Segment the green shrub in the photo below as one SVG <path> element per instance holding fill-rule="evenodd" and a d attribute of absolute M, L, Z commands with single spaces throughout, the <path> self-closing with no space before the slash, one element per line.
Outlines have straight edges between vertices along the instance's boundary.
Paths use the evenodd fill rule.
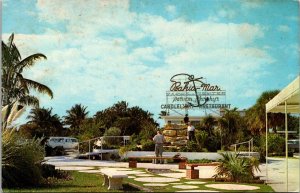
<path fill-rule="evenodd" d="M 153 141 L 151 140 L 143 140 L 141 141 L 142 145 L 141 143 L 142 147 L 142 151 L 154 151 L 155 149 L 155 145 Z"/>
<path fill-rule="evenodd" d="M 2 132 L 2 183 L 3 187 L 17 187 L 36 186 L 41 184 L 43 179 L 41 170 L 40 165 L 44 157 L 44 147 L 40 145 L 41 139 L 26 139 L 16 135 L 18 134 L 13 130 L 9 130 L 7 129 Z"/>
<path fill-rule="evenodd" d="M 254 179 L 254 170 L 259 170 L 259 162 L 256 158 L 252 157 L 252 158 L 239 157 L 239 154 L 231 153 L 220 153 L 221 156 L 222 154 L 223 159 L 219 160 L 221 164 L 217 166 L 216 171 L 216 175 L 212 176 L 215 178 L 226 178 L 227 181 L 238 182 L 248 182 Z"/>
<path fill-rule="evenodd" d="M 217 152 L 217 150 L 221 149 L 221 143 L 219 138 L 215 136 L 211 136 L 207 137 L 207 138 L 205 142 L 205 146 L 209 152 Z"/>
<path fill-rule="evenodd" d="M 212 161 L 213 160 L 209 160 L 204 158 L 205 159 L 198 159 L 192 160 L 188 160 L 188 163 L 211 163 Z"/>
<path fill-rule="evenodd" d="M 121 145 L 121 140 L 123 139 L 119 138 L 107 137 L 108 138 L 104 137 L 104 142 L 103 146 L 105 144 L 109 148 L 113 146 L 117 146 Z M 115 127 L 113 127 L 109 128 L 109 129 L 105 131 L 104 136 L 120 136 L 121 134 L 121 130 L 119 128 Z"/>
<path fill-rule="evenodd" d="M 197 142 L 193 141 L 188 141 L 186 146 L 184 146 L 180 147 L 180 151 L 183 152 L 199 152 L 201 151 L 201 147 L 199 146 Z"/>
<path fill-rule="evenodd" d="M 203 149 L 206 140 L 208 136 L 208 133 L 205 131 L 199 130 L 201 131 L 196 131 L 195 137 L 197 142 L 201 149 L 202 147 Z"/>
<path fill-rule="evenodd" d="M 56 169 L 55 170 L 55 166 L 50 164 L 41 164 L 41 170 L 43 178 L 47 179 L 51 178 L 64 179 L 70 179 L 71 177 L 69 172 L 67 171 L 63 171 Z"/>
<path fill-rule="evenodd" d="M 278 154 L 282 154 L 284 151 L 285 144 L 285 140 L 284 137 L 283 137 L 278 134 L 269 134 L 268 137 L 268 152 L 271 153 Z"/>

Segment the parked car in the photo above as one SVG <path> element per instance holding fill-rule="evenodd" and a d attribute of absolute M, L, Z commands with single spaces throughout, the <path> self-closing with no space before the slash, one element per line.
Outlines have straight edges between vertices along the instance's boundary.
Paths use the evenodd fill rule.
<path fill-rule="evenodd" d="M 299 139 L 291 139 L 293 140 L 288 140 L 288 143 L 287 141 L 289 151 L 294 152 L 299 152 L 299 148 L 300 144 L 299 143 Z"/>
<path fill-rule="evenodd" d="M 73 150 L 77 150 L 79 144 L 78 139 L 69 137 L 50 137 L 47 141 L 45 145 L 46 155 L 47 156 L 59 155 L 63 155 L 67 152 L 65 151 Z"/>

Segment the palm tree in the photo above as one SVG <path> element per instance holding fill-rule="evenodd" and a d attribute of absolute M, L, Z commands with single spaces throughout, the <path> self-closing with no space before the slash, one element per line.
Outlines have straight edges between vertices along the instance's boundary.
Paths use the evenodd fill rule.
<path fill-rule="evenodd" d="M 31 124 L 35 126 L 35 133 L 34 133 L 37 137 L 48 136 L 57 136 L 62 134 L 63 132 L 63 127 L 60 118 L 57 114 L 52 115 L 52 107 L 51 109 L 39 108 L 34 108 L 36 109 L 32 109 L 30 113 L 26 118 L 31 120 L 27 122 L 27 124 Z"/>
<path fill-rule="evenodd" d="M 242 125 L 242 121 L 240 116 L 238 112 L 237 113 L 237 108 L 236 108 L 229 110 L 230 109 L 225 109 L 225 112 L 223 116 L 218 120 L 219 126 L 221 130 L 222 134 L 222 136 L 226 136 L 226 138 L 222 138 L 223 145 L 227 148 L 230 144 L 235 143 L 238 133 L 240 132 L 243 126 Z"/>
<path fill-rule="evenodd" d="M 85 107 L 80 104 L 76 104 L 69 110 L 67 110 L 67 114 L 68 115 L 64 116 L 64 124 L 69 125 L 70 125 L 70 128 L 79 128 L 80 124 L 87 118 L 88 112 L 86 111 L 87 107 Z"/>
<path fill-rule="evenodd" d="M 202 123 L 203 127 L 210 136 L 213 135 L 213 131 L 215 124 L 216 126 L 216 121 L 214 117 L 210 115 L 207 116 L 206 115 L 203 119 L 203 122 Z"/>
<path fill-rule="evenodd" d="M 256 104 L 247 110 L 246 115 L 246 121 L 249 129 L 253 135 L 256 135 L 261 133 L 265 131 L 265 111 L 266 109 L 265 104 L 268 102 L 275 96 L 279 93 L 279 90 L 275 90 L 273 91 L 267 91 L 263 92 L 259 98 L 257 99 Z M 281 113 L 269 113 L 268 118 L 268 124 L 271 129 L 272 127 L 275 133 L 276 131 L 276 127 L 281 126 L 283 126 L 284 122 L 284 115 Z"/>
<path fill-rule="evenodd" d="M 3 70 L 2 79 L 2 86 L 1 90 L 2 92 L 3 106 L 10 104 L 13 102 L 17 101 L 22 104 L 38 106 L 39 102 L 37 98 L 29 93 L 31 88 L 41 93 L 44 93 L 48 95 L 53 99 L 53 93 L 50 88 L 43 84 L 37 82 L 33 80 L 25 78 L 22 74 L 23 70 L 30 67 L 34 65 L 36 60 L 41 59 L 46 59 L 46 56 L 40 53 L 37 53 L 29 56 L 24 59 L 22 59 L 20 54 L 16 46 L 13 41 L 14 39 L 14 33 L 9 38 L 7 45 L 2 40 L 2 72 Z"/>

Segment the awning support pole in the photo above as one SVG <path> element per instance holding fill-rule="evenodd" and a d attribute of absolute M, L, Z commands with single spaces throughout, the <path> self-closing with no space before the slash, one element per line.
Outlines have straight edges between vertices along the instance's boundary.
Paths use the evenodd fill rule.
<path fill-rule="evenodd" d="M 287 103 L 285 100 L 285 143 L 286 159 L 286 190 L 288 193 L 288 143 L 287 145 L 288 139 L 288 127 L 287 112 Z"/>
<path fill-rule="evenodd" d="M 266 182 L 268 182 L 268 114 L 266 111 Z"/>

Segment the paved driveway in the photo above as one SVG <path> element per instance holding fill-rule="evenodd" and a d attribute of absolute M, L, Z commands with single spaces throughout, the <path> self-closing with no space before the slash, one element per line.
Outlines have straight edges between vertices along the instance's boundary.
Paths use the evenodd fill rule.
<path fill-rule="evenodd" d="M 269 185 L 277 192 L 287 192 L 286 179 L 286 162 L 284 158 L 268 158 L 268 185 Z M 299 192 L 299 159 L 288 159 L 288 191 L 291 192 Z M 266 165 L 261 163 L 260 167 L 261 171 L 256 174 L 264 177 L 260 178 L 265 180 L 266 170 Z"/>

